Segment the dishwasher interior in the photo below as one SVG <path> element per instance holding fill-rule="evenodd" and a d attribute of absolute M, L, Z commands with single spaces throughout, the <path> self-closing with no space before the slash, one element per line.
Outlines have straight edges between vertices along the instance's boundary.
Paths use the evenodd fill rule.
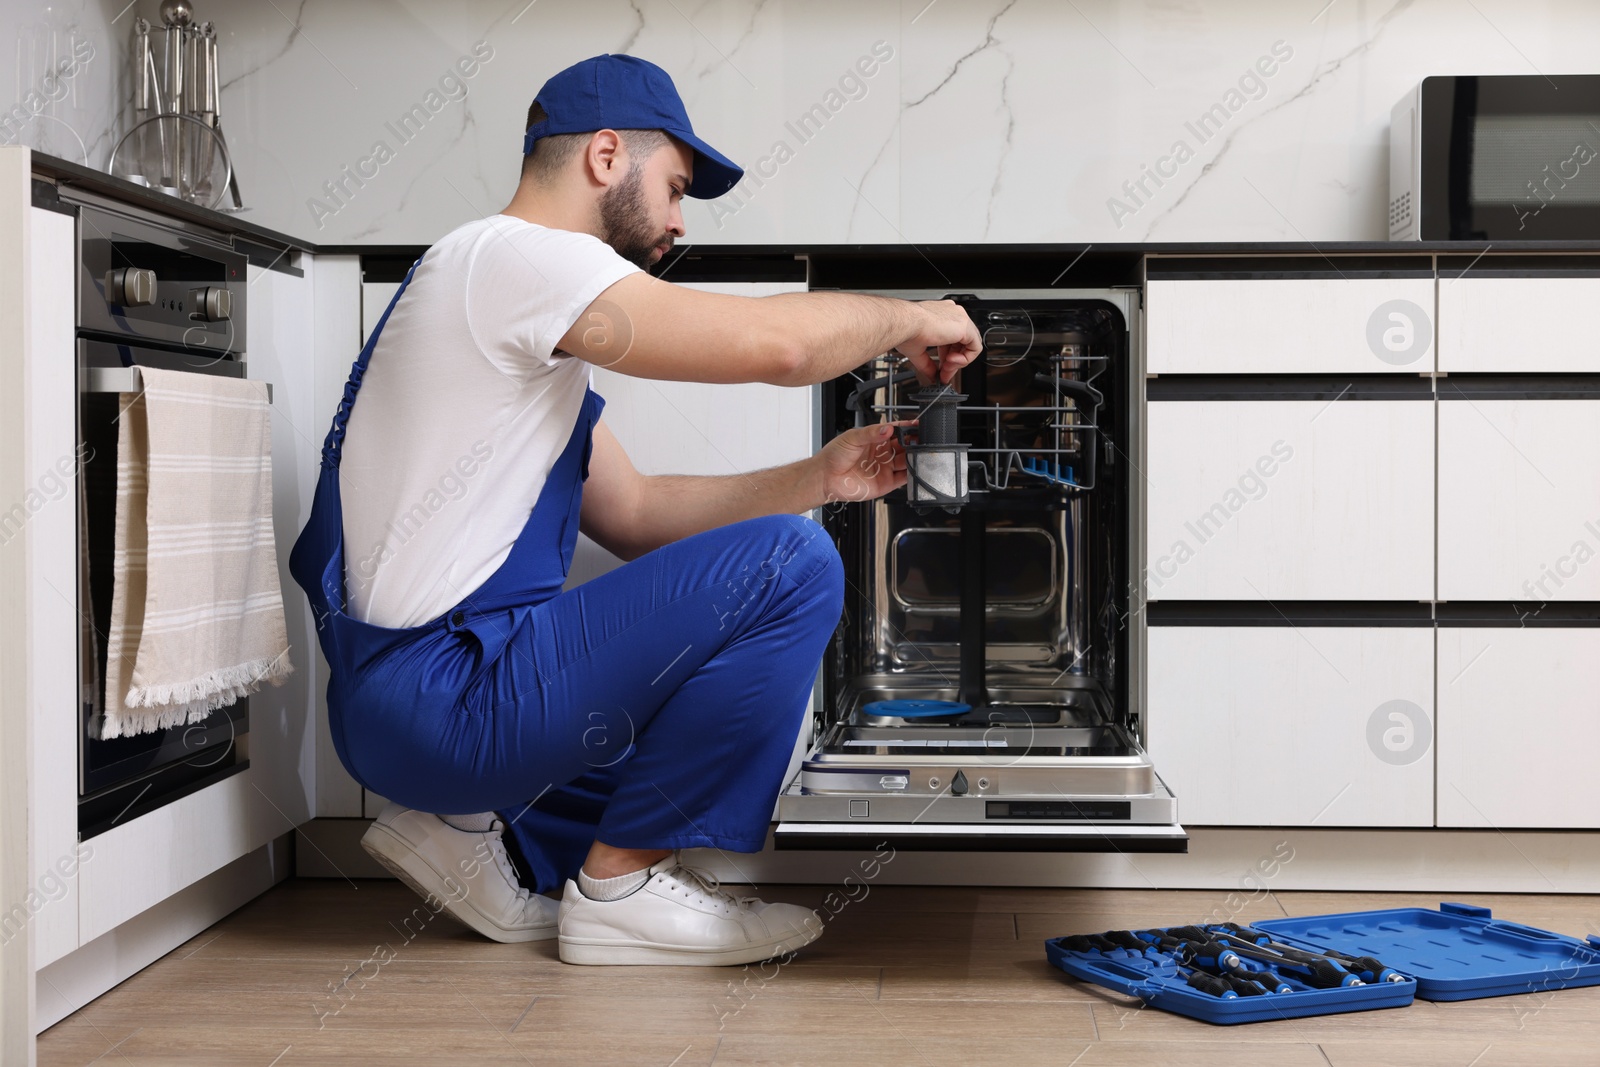
<path fill-rule="evenodd" d="M 984 337 L 984 353 L 945 389 L 920 382 L 903 357 L 887 354 L 822 388 L 822 438 L 865 423 L 907 419 L 908 485 L 875 501 L 838 503 L 822 519 L 838 547 L 846 570 L 845 613 L 823 659 L 812 746 L 778 801 L 777 848 L 900 848 L 1026 851 L 1184 851 L 1188 839 L 1176 821 L 1176 803 L 1143 748 L 1134 670 L 1138 630 L 1128 615 L 1137 448 L 1136 292 L 981 294 L 958 297 Z M 891 293 L 916 299 L 941 298 L 941 293 Z"/>

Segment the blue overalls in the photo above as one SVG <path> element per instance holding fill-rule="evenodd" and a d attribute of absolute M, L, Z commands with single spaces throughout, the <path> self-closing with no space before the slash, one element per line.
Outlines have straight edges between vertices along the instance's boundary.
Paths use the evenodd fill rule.
<path fill-rule="evenodd" d="M 564 593 L 578 531 L 582 487 L 603 399 L 588 389 L 575 425 L 506 561 L 485 583 L 438 619 L 409 628 L 376 627 L 347 615 L 338 465 L 347 422 L 379 335 L 417 270 L 418 259 L 356 360 L 325 443 L 311 515 L 291 554 L 290 571 L 311 600 L 330 673 L 328 702 L 331 737 L 343 765 L 364 788 L 411 808 L 437 814 L 499 812 L 538 892 L 550 891 L 574 876 L 595 837 L 614 847 L 759 850 L 808 702 L 817 665 L 842 609 L 843 571 L 835 546 L 817 523 L 797 515 L 771 515 L 720 527 L 667 545 Z"/>

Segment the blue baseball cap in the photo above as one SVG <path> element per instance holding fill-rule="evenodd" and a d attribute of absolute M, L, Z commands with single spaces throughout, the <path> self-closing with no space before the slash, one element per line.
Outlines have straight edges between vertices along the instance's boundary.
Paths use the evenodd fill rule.
<path fill-rule="evenodd" d="M 588 133 L 604 129 L 660 129 L 689 145 L 695 154 L 694 174 L 687 195 L 707 200 L 725 194 L 744 176 L 742 169 L 695 135 L 683 104 L 669 75 L 661 67 L 629 55 L 604 54 L 579 62 L 552 76 L 542 87 L 535 99 L 547 117 L 528 128 L 524 137 L 524 156 L 531 152 L 537 139 L 555 134 Z"/>

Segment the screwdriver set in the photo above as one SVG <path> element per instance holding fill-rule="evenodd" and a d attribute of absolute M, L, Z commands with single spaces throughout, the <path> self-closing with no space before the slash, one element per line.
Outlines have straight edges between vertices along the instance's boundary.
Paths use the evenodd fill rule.
<path fill-rule="evenodd" d="M 1065 936 L 1045 942 L 1049 962 L 1071 975 L 1141 999 L 1153 1007 L 1213 1023 L 1230 1024 L 1407 1006 L 1415 999 L 1456 1000 L 1600 984 L 1600 935 L 1585 941 L 1493 918 L 1488 909 L 1446 902 L 1438 911 L 1411 908 L 1273 920 L 1248 926 L 1227 922 Z"/>

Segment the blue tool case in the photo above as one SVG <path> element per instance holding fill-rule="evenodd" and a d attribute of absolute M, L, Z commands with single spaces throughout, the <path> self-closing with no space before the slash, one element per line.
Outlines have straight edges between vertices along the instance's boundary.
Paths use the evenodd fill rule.
<path fill-rule="evenodd" d="M 1489 909 L 1445 902 L 1438 910 L 1406 908 L 1271 920 L 1242 927 L 1230 923 L 1172 927 L 1060 937 L 1045 942 L 1048 960 L 1069 975 L 1140 999 L 1152 1007 L 1216 1024 L 1233 1024 L 1407 1006 L 1416 998 L 1446 1002 L 1600 984 L 1600 935 L 1583 940 L 1493 918 Z"/>

